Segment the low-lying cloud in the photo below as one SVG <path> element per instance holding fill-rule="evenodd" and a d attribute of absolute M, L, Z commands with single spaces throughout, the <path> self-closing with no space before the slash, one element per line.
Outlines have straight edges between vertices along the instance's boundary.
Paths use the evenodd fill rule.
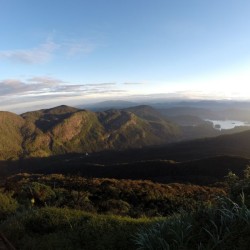
<path fill-rule="evenodd" d="M 120 89 L 116 83 L 112 83 L 104 82 L 106 83 L 80 84 L 72 84 L 56 78 L 44 76 L 36 76 L 25 80 L 15 79 L 7 79 L 0 81 L 0 110 L 6 110 L 16 112 L 23 112 L 34 109 L 34 107 L 39 107 L 43 108 L 45 107 L 63 104 L 69 105 L 76 102 L 80 103 L 87 99 L 122 95 L 126 94 L 126 90 Z"/>
<path fill-rule="evenodd" d="M 23 81 L 16 79 L 8 79 L 0 81 L 0 96 L 15 95 L 29 96 L 34 95 L 51 95 L 55 94 L 60 95 L 61 93 L 71 95 L 77 95 L 87 93 L 107 93 L 116 91 L 116 83 L 106 83 L 84 84 L 70 84 L 62 80 L 50 77 L 33 77 Z M 117 89 L 118 93 L 121 90 Z"/>
<path fill-rule="evenodd" d="M 141 82 L 125 82 L 122 84 L 127 85 L 141 85 L 145 83 Z"/>

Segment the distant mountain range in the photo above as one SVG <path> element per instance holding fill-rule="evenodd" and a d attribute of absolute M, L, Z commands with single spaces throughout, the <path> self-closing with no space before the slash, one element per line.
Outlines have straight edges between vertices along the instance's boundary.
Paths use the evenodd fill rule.
<path fill-rule="evenodd" d="M 210 100 L 205 101 L 205 100 L 196 101 L 192 100 L 180 101 L 165 101 L 165 99 L 151 99 L 153 100 L 135 101 L 116 100 L 106 101 L 85 105 L 78 106 L 78 108 L 83 109 L 83 108 L 94 111 L 102 111 L 110 109 L 122 109 L 142 105 L 148 105 L 158 110 L 162 113 L 167 116 L 171 116 L 190 115 L 199 117 L 203 119 L 232 119 L 246 121 L 250 122 L 250 102 L 244 101 L 238 101 L 222 100 L 218 101 Z"/>
<path fill-rule="evenodd" d="M 82 109 L 87 109 L 93 111 L 104 111 L 110 109 L 122 109 L 134 106 L 136 106 L 141 105 L 138 103 L 129 101 L 117 100 L 111 100 L 109 101 L 104 101 L 92 104 L 85 105 L 81 105 L 77 106 L 77 108 Z"/>

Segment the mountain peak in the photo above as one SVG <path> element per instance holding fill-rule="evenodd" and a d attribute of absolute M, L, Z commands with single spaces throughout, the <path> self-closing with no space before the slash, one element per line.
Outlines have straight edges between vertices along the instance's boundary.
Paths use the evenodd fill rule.
<path fill-rule="evenodd" d="M 73 113 L 77 111 L 78 111 L 78 109 L 70 106 L 65 105 L 62 105 L 48 109 L 44 110 L 43 109 L 44 113 L 55 114 L 60 114 Z"/>

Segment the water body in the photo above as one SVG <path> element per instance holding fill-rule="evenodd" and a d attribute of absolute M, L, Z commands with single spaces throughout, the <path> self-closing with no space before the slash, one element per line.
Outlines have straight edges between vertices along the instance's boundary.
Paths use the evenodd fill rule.
<path fill-rule="evenodd" d="M 220 130 L 225 129 L 232 129 L 238 126 L 250 126 L 250 124 L 246 122 L 235 120 L 215 120 L 205 119 L 205 121 L 208 121 L 213 123 L 213 127 L 216 129 Z"/>

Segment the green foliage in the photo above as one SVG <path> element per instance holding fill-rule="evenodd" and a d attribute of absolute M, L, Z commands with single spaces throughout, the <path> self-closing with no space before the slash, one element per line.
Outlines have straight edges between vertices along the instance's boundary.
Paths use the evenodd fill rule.
<path fill-rule="evenodd" d="M 120 215 L 127 215 L 133 217 L 138 217 L 147 216 L 149 217 L 170 215 L 181 210 L 192 211 L 202 204 L 209 204 L 215 202 L 214 197 L 217 195 L 221 195 L 225 194 L 223 190 L 218 188 L 195 186 L 197 185 L 171 184 L 168 185 L 164 184 L 154 183 L 150 181 L 141 181 L 106 179 L 88 179 L 77 176 L 47 175 L 19 175 L 8 178 L 5 187 L 9 190 L 13 191 L 19 202 L 26 205 L 30 204 L 31 198 L 35 199 L 35 206 L 42 206 L 49 205 L 59 207 L 65 207 L 78 209 L 86 211 Z"/>
<path fill-rule="evenodd" d="M 193 213 L 181 213 L 180 215 L 176 215 L 162 222 L 159 222 L 150 227 L 145 227 L 138 232 L 134 238 L 139 250 L 173 250 L 181 249 L 192 250 L 197 249 L 201 250 L 210 249 L 238 249 L 245 250 L 249 249 L 250 240 L 246 238 L 243 242 L 243 237 L 250 234 L 250 211 L 245 204 L 238 205 L 230 200 L 221 199 L 219 207 L 205 207 Z"/>
<path fill-rule="evenodd" d="M 55 192 L 53 191 L 51 187 L 37 182 L 30 182 L 32 183 L 23 184 L 25 185 L 21 186 L 18 193 L 16 191 L 15 195 L 18 201 L 21 203 L 28 205 L 35 205 L 33 204 L 40 206 L 50 205 L 50 203 L 52 203 L 56 196 Z"/>
<path fill-rule="evenodd" d="M 248 165 L 244 171 L 244 179 L 250 181 L 250 166 Z"/>
<path fill-rule="evenodd" d="M 235 175 L 233 178 L 234 180 L 231 181 L 229 186 L 229 194 L 231 199 L 236 202 L 240 203 L 243 196 L 244 198 L 244 202 L 249 208 L 250 204 L 250 166 L 247 166 L 245 170 L 243 171 L 244 173 L 243 178 L 240 179 L 239 177 Z"/>
<path fill-rule="evenodd" d="M 229 173 L 225 176 L 225 180 L 226 184 L 230 187 L 228 188 L 232 187 L 238 182 L 239 178 L 236 174 L 231 171 L 229 171 Z"/>
<path fill-rule="evenodd" d="M 4 231 L 8 238 L 20 249 L 59 249 L 120 250 L 131 249 L 150 250 L 181 249 L 190 250 L 221 249 L 229 250 L 234 249 L 247 250 L 250 243 L 250 211 L 247 207 L 248 201 L 248 195 L 249 180 L 246 176 L 241 180 L 231 172 L 226 179 L 230 186 L 230 196 L 235 198 L 233 201 L 227 198 L 217 198 L 226 194 L 220 188 L 202 187 L 193 185 L 175 184 L 161 184 L 148 181 L 141 181 L 106 179 L 88 179 L 77 176 L 65 176 L 56 174 L 50 175 L 40 175 L 20 174 L 8 178 L 5 184 L 5 189 L 11 191 L 24 206 L 26 201 L 30 202 L 31 197 L 35 199 L 34 206 L 29 205 L 22 211 L 10 216 L 1 224 L 0 229 Z M 128 215 L 142 218 L 138 219 L 115 216 L 111 214 Z M 142 216 L 155 216 L 160 214 L 169 216 L 164 218 L 146 218 Z M 107 214 L 97 216 L 96 212 Z M 58 207 L 48 207 L 49 204 Z M 241 193 L 241 200 L 237 199 Z M 83 211 L 91 211 L 91 214 Z M 244 186 L 244 193 L 241 192 Z"/>
<path fill-rule="evenodd" d="M 24 120 L 19 116 L 9 112 L 4 112 L 0 111 L 0 139 L 1 137 L 0 144 L 0 160 L 16 160 L 23 153 L 22 144 L 22 140 L 21 129 L 24 123 Z"/>
<path fill-rule="evenodd" d="M 16 209 L 18 208 L 18 204 L 15 199 L 12 198 L 10 194 L 8 194 L 0 192 L 0 220 L 4 220 L 5 219 L 12 214 L 15 213 Z"/>
<path fill-rule="evenodd" d="M 134 219 L 123 217 L 95 215 L 75 210 L 54 208 L 43 208 L 36 210 L 32 210 L 18 214 L 15 216 L 10 218 L 1 225 L 1 230 L 3 230 L 8 238 L 20 249 L 35 249 L 39 250 L 46 249 L 55 249 L 66 250 L 73 249 L 104 250 L 125 250 L 129 249 L 134 250 L 136 248 L 132 240 L 132 235 L 137 231 L 139 227 L 144 226 L 153 222 L 148 219 Z"/>

